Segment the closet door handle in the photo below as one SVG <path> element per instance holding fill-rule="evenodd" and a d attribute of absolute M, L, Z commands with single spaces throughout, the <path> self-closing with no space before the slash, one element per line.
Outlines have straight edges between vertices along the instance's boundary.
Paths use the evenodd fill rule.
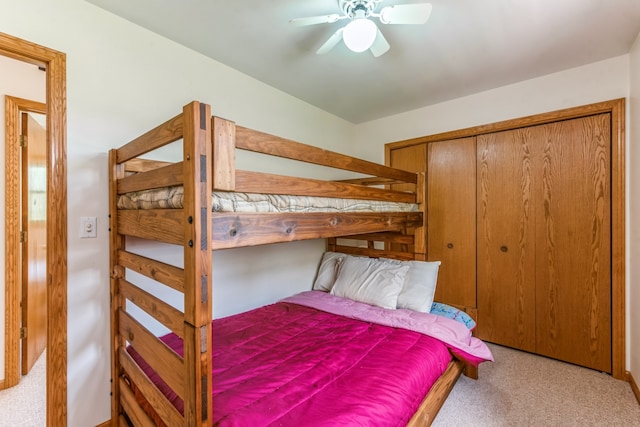
<path fill-rule="evenodd" d="M 447 246 L 447 248 L 451 249 L 455 246 L 451 243 L 448 243 Z"/>
<path fill-rule="evenodd" d="M 501 246 L 500 249 L 503 252 L 508 252 L 508 247 L 506 246 Z"/>

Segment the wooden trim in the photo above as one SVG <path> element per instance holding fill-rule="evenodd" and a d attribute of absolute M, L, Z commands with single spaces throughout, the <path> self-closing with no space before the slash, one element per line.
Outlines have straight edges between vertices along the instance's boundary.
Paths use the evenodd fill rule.
<path fill-rule="evenodd" d="M 66 58 L 65 54 L 0 32 L 0 55 L 44 66 L 47 73 L 46 83 L 47 127 L 48 142 L 47 153 L 47 192 L 48 196 L 47 211 L 47 270 L 48 287 L 47 298 L 48 312 L 46 365 L 47 369 L 46 380 L 47 384 L 46 401 L 47 426 L 56 426 L 67 425 L 67 244 L 66 123 Z"/>
<path fill-rule="evenodd" d="M 20 382 L 21 348 L 20 338 L 21 316 L 21 274 L 22 262 L 20 237 L 21 211 L 21 148 L 18 141 L 21 132 L 20 125 L 20 115 L 22 111 L 46 114 L 46 104 L 10 96 L 5 96 L 5 244 L 5 351 L 4 380 L 0 389 L 8 388 L 16 385 Z"/>
<path fill-rule="evenodd" d="M 96 427 L 107 427 L 112 426 L 112 420 L 110 419 L 106 421 L 97 425 Z"/>
<path fill-rule="evenodd" d="M 610 112 L 616 108 L 616 104 L 621 103 L 624 105 L 625 98 L 618 99 L 544 113 L 467 128 L 404 140 L 388 143 L 386 145 L 390 150 L 425 143 L 456 139 L 509 130 L 548 123 Z M 388 164 L 390 158 L 384 157 Z M 384 154 L 388 155 L 386 149 Z"/>
<path fill-rule="evenodd" d="M 625 98 L 612 100 L 505 121 L 390 143 L 385 145 L 385 161 L 389 163 L 391 150 L 419 144 L 474 136 L 559 121 L 606 113 L 611 114 L 611 211 L 612 267 L 611 275 L 612 297 L 612 376 L 617 379 L 625 379 L 625 353 L 626 349 L 625 322 L 626 317 L 625 300 L 625 162 Z"/>
<path fill-rule="evenodd" d="M 612 258 L 611 262 L 612 274 L 612 374 L 614 378 L 623 379 L 625 374 L 626 345 L 625 268 L 625 208 L 625 99 L 619 99 L 605 103 L 595 104 L 604 112 L 610 111 L 611 117 L 611 195 L 612 199 L 611 206 L 611 221 L 612 227 L 611 236 L 612 240 L 611 244 Z"/>
<path fill-rule="evenodd" d="M 640 389 L 631 372 L 627 372 L 627 380 L 630 384 L 632 390 L 639 404 L 640 404 Z"/>

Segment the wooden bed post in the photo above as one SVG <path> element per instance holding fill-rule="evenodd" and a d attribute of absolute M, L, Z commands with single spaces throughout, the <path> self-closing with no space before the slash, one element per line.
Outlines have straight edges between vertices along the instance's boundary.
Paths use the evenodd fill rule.
<path fill-rule="evenodd" d="M 426 174 L 422 172 L 417 173 L 416 194 L 416 201 L 419 206 L 419 210 L 423 213 L 422 225 L 414 230 L 414 251 L 416 260 L 426 261 L 427 257 L 427 214 L 426 193 L 427 189 L 426 184 Z"/>
<path fill-rule="evenodd" d="M 235 162 L 236 138 L 236 123 L 217 117 L 211 117 L 213 139 L 212 158 L 212 188 L 216 190 L 235 191 L 236 187 L 235 179 L 236 175 Z"/>
<path fill-rule="evenodd" d="M 212 411 L 211 356 L 211 331 L 212 309 L 211 282 L 211 164 L 211 145 L 210 106 L 193 101 L 184 107 L 184 136 L 183 141 L 184 159 L 184 224 L 185 228 L 184 259 L 185 282 L 184 301 L 184 357 L 186 386 L 184 416 L 185 426 L 203 426 L 211 424 Z"/>
<path fill-rule="evenodd" d="M 111 366 L 112 422 L 114 423 L 118 422 L 121 412 L 119 381 L 120 377 L 120 366 L 118 349 L 125 347 L 125 342 L 118 333 L 119 329 L 119 310 L 122 305 L 122 301 L 119 290 L 119 279 L 124 277 L 124 268 L 118 264 L 118 252 L 125 249 L 125 238 L 118 233 L 117 224 L 117 180 L 124 177 L 124 166 L 117 164 L 117 150 L 113 149 L 109 153 L 109 177 L 110 181 L 109 188 L 109 204 L 110 256 L 110 290 L 111 322 L 111 356 L 112 354 Z"/>

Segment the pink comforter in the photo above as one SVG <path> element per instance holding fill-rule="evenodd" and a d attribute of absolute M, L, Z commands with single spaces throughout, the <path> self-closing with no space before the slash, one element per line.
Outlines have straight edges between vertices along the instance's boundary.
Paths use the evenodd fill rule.
<path fill-rule="evenodd" d="M 213 324 L 213 425 L 246 426 L 404 426 L 416 410 L 431 386 L 445 370 L 451 358 L 448 348 L 456 349 L 454 345 L 412 330 L 387 326 L 334 314 L 328 311 L 340 311 L 341 299 L 321 292 L 309 292 L 246 313 L 215 320 Z M 491 353 L 477 352 L 472 339 L 462 338 L 461 353 L 470 356 L 472 360 L 491 359 Z M 173 334 L 161 338 L 178 353 L 182 355 L 182 341 Z M 160 387 L 181 412 L 183 408 L 182 402 L 164 383 Z M 347 310 L 358 313 L 370 311 L 366 316 L 375 317 L 365 304 L 356 303 Z M 430 322 L 429 329 L 437 330 L 441 321 L 437 319 Z M 409 310 L 381 310 L 385 312 L 405 312 Z M 456 326 L 445 322 L 449 329 L 457 330 Z M 132 352 L 142 366 L 145 362 Z M 317 309 L 306 305 L 321 305 Z M 450 330 L 443 335 L 452 335 Z"/>

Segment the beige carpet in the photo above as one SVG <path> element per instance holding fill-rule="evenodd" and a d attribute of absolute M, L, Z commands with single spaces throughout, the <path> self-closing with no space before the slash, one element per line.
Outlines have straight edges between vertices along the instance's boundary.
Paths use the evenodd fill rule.
<path fill-rule="evenodd" d="M 46 350 L 38 359 L 28 375 L 22 377 L 19 384 L 14 387 L 0 391 L 0 427 L 39 427 L 46 426 Z"/>
<path fill-rule="evenodd" d="M 497 362 L 481 364 L 477 382 L 462 376 L 455 386 L 432 426 L 622 426 L 628 427 L 640 426 L 640 406 L 627 382 L 616 380 L 607 374 L 491 344 L 489 345 Z"/>

